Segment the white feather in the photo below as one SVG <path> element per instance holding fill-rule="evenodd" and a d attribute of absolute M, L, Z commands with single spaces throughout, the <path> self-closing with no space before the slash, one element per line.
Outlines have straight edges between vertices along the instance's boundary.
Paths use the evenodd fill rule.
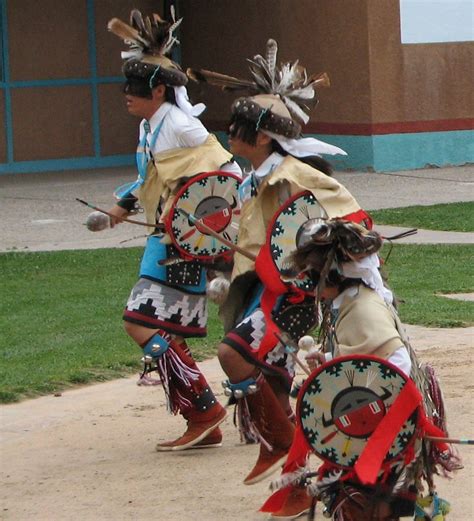
<path fill-rule="evenodd" d="M 296 484 L 301 481 L 304 477 L 310 470 L 306 467 L 299 467 L 296 471 L 283 474 L 278 479 L 274 480 L 270 484 L 270 489 L 273 491 L 279 490 L 293 484 Z"/>
<path fill-rule="evenodd" d="M 276 64 L 278 48 L 276 40 L 270 39 L 267 42 L 267 58 L 266 60 L 272 88 L 274 88 L 275 84 L 275 78 Z"/>
<path fill-rule="evenodd" d="M 171 26 L 168 31 L 169 33 L 168 39 L 164 45 L 162 49 L 162 54 L 167 54 L 172 48 L 175 44 L 179 44 L 180 43 L 178 39 L 173 35 L 173 32 L 178 28 L 181 23 L 183 19 L 183 18 L 178 19 L 180 20 L 174 21 L 174 22 Z M 173 21 L 174 19 L 174 12 L 173 14 Z M 172 8 L 174 7 L 173 5 Z"/>
<path fill-rule="evenodd" d="M 286 96 L 283 96 L 282 99 L 288 109 L 295 117 L 299 119 L 305 124 L 309 121 L 309 116 L 302 110 L 298 104 Z"/>
<path fill-rule="evenodd" d="M 313 99 L 315 96 L 315 92 L 312 86 L 306 86 L 306 87 L 298 89 L 291 91 L 291 94 L 287 94 L 292 98 L 309 99 Z"/>

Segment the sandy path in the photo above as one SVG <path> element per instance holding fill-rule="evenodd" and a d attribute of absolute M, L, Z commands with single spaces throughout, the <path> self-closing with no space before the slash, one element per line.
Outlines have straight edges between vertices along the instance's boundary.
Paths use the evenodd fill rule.
<path fill-rule="evenodd" d="M 268 493 L 268 481 L 249 487 L 240 483 L 253 464 L 256 456 L 256 446 L 242 446 L 230 418 L 224 423 L 225 443 L 221 449 L 197 450 L 171 454 L 154 452 L 155 441 L 179 435 L 182 427 L 181 419 L 167 415 L 161 388 L 141 388 L 135 385 L 136 378 L 128 378 L 65 392 L 61 397 L 49 396 L 1 407 L 1 492 L 0 515 L 3 520 L 73 521 L 123 520 L 196 521 L 255 521 L 266 517 L 256 512 Z M 450 417 L 451 435 L 473 437 L 472 372 L 472 354 L 474 328 L 445 330 L 416 327 L 409 327 L 409 333 L 422 358 L 431 360 L 442 380 Z M 440 493 L 453 503 L 451 521 L 470 521 L 474 519 L 473 478 L 474 447 L 461 446 L 465 467 L 454 481 L 438 480 Z M 223 376 L 217 361 L 213 359 L 202 364 L 202 368 L 224 402 L 219 383 Z"/>

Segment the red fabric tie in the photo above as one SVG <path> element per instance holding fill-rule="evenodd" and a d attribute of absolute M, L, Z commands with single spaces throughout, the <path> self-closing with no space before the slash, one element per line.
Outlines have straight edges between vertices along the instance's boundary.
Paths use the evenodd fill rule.
<path fill-rule="evenodd" d="M 354 467 L 356 474 L 362 484 L 375 484 L 387 453 L 404 423 L 422 402 L 422 397 L 413 380 L 409 379 L 395 400 L 387 413 L 378 425 L 370 437 L 363 451 L 359 457 Z"/>
<path fill-rule="evenodd" d="M 282 281 L 278 272 L 273 262 L 270 251 L 267 245 L 268 241 L 260 250 L 255 263 L 255 268 L 258 275 L 264 286 L 264 290 L 261 299 L 261 308 L 265 318 L 265 333 L 260 343 L 258 355 L 259 359 L 263 359 L 267 353 L 273 349 L 277 343 L 276 333 L 280 331 L 278 327 L 271 318 L 272 311 L 275 306 L 278 297 L 287 292 L 289 288 Z"/>

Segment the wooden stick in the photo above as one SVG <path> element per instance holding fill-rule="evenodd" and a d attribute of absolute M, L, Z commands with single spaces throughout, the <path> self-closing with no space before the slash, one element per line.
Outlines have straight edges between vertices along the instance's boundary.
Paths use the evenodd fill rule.
<path fill-rule="evenodd" d="M 110 213 L 87 202 L 78 198 L 76 198 L 77 201 L 84 205 L 89 207 L 90 208 L 100 212 L 108 216 L 116 219 L 120 221 L 126 222 L 132 224 L 144 226 L 151 228 L 154 228 L 154 226 L 140 221 L 130 219 L 123 217 L 117 217 Z"/>
<path fill-rule="evenodd" d="M 438 442 L 442 442 L 450 444 L 457 444 L 474 445 L 474 439 L 457 439 L 440 437 L 430 436 L 424 436 L 424 439 L 431 441 Z"/>
<path fill-rule="evenodd" d="M 204 224 L 202 220 L 197 218 L 193 215 L 180 208 L 175 208 L 180 212 L 187 217 L 190 221 L 194 223 L 198 222 L 201 229 L 221 242 L 227 246 L 231 249 L 243 255 L 253 261 L 256 261 L 256 256 L 233 243 L 234 242 L 229 241 L 222 236 L 211 228 Z"/>
<path fill-rule="evenodd" d="M 293 359 L 305 373 L 309 376 L 311 373 L 307 367 L 301 362 L 296 354 L 297 353 L 295 353 L 291 351 L 286 351 L 291 355 Z"/>
<path fill-rule="evenodd" d="M 304 365 L 299 359 L 297 355 L 294 351 L 291 350 L 291 346 L 288 345 L 288 341 L 287 343 L 278 333 L 274 333 L 276 337 L 283 346 L 285 346 L 285 351 L 290 354 L 290 355 L 298 366 L 309 376 L 311 373 L 307 366 Z"/>

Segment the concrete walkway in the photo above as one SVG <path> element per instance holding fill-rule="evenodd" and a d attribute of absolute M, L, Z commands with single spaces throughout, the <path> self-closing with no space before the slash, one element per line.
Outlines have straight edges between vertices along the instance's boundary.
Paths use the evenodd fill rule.
<path fill-rule="evenodd" d="M 474 233 L 438 231 L 430 230 L 418 229 L 416 234 L 400 239 L 396 239 L 396 243 L 419 244 L 435 244 L 439 243 L 446 244 L 474 244 Z M 390 237 L 411 229 L 409 228 L 390 226 L 375 225 L 375 229 L 384 237 Z"/>
<path fill-rule="evenodd" d="M 0 251 L 32 251 L 121 247 L 144 245 L 144 228 L 134 225 L 124 224 L 115 229 L 96 233 L 89 232 L 83 224 L 91 210 L 75 201 L 76 196 L 107 210 L 114 202 L 112 194 L 117 186 L 134 179 L 136 175 L 133 168 L 122 168 L 93 171 L 72 171 L 55 173 L 6 175 L 0 176 L 0 206 L 2 214 L 2 225 L 0 229 Z M 388 174 L 352 172 L 338 172 L 335 177 L 347 187 L 363 207 L 368 210 L 421 204 L 425 205 L 474 200 L 474 166 L 397 172 Z M 465 234 L 446 232 L 420 231 L 416 236 L 407 238 L 403 242 L 430 243 L 438 242 L 459 243 L 473 242 L 474 234 Z M 384 235 L 394 235 L 399 228 L 379 228 Z"/>

